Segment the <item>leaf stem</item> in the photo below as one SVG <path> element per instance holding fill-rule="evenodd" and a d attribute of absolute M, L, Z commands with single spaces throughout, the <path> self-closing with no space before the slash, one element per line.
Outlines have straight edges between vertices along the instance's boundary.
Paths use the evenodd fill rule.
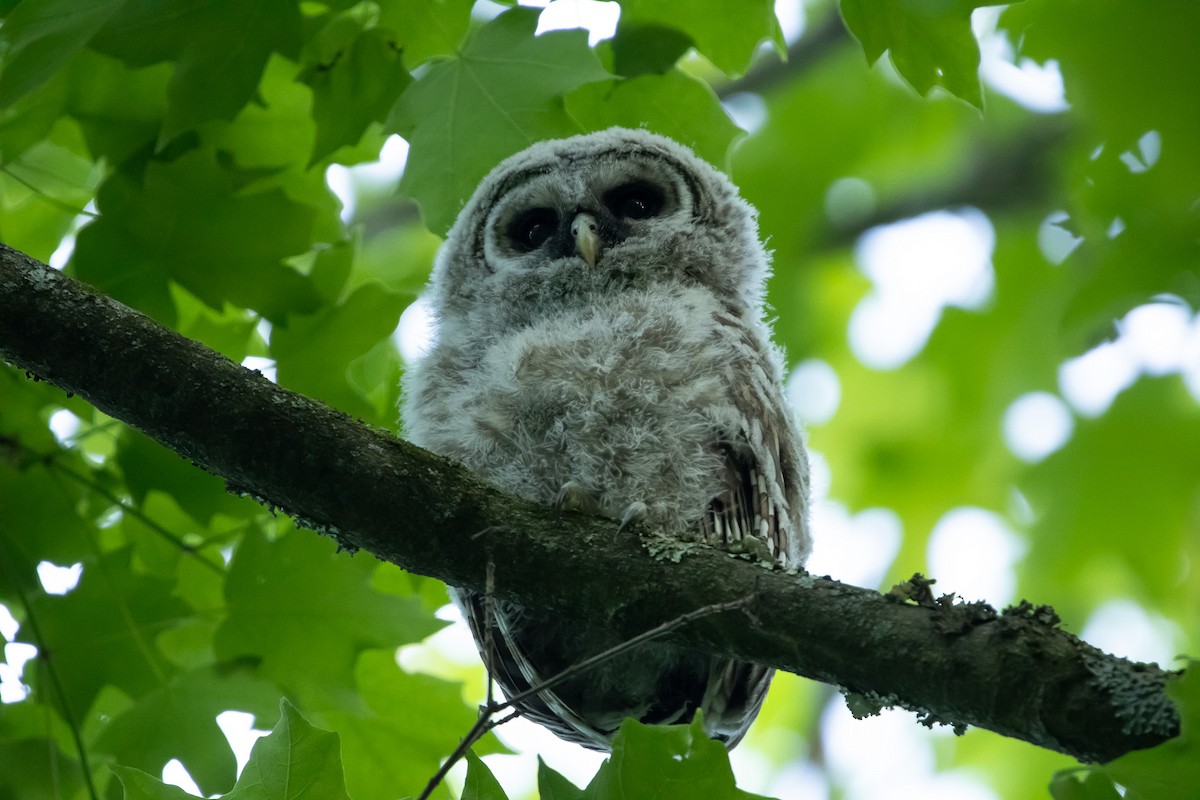
<path fill-rule="evenodd" d="M 126 514 L 136 519 L 167 541 L 175 545 L 180 551 L 193 557 L 210 570 L 222 576 L 225 572 L 224 567 L 211 561 L 203 556 L 196 547 L 187 543 L 179 536 L 154 520 L 133 504 L 119 497 L 85 475 L 62 463 L 58 457 L 59 453 L 38 453 L 27 448 L 18 441 L 15 445 L 40 460 L 43 465 L 52 470 L 71 478 L 86 488 L 94 492 L 118 507 Z"/>

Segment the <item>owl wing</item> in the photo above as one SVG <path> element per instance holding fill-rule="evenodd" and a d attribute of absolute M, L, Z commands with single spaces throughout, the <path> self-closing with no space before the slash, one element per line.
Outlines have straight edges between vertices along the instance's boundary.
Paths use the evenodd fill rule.
<path fill-rule="evenodd" d="M 524 615 L 521 611 L 506 604 L 496 603 L 491 616 L 486 612 L 484 595 L 472 591 L 450 587 L 452 596 L 463 612 L 490 677 L 498 683 L 507 698 L 512 698 L 543 682 L 547 676 L 529 660 L 527 644 L 520 641 L 513 625 L 513 615 Z M 608 750 L 612 731 L 603 732 L 587 722 L 559 697 L 555 689 L 547 689 L 516 703 L 516 708 L 523 717 L 551 730 L 562 738 L 595 750 Z M 490 641 L 492 652 L 485 652 L 486 644 Z M 485 623 L 490 618 L 490 632 L 486 630 Z"/>
<path fill-rule="evenodd" d="M 805 518 L 806 507 L 807 465 L 799 432 L 785 409 L 778 376 L 773 374 L 770 346 L 735 314 L 714 314 L 719 336 L 728 337 L 735 357 L 727 366 L 728 396 L 739 422 L 734 430 L 723 431 L 715 445 L 724 455 L 723 492 L 711 500 L 701 522 L 702 532 L 710 543 L 731 551 L 748 552 L 766 560 L 776 559 L 784 568 L 801 566 L 810 546 Z M 721 657 L 713 657 L 702 705 L 706 727 L 711 735 L 732 747 L 744 736 L 757 714 L 775 671 L 764 665 Z"/>
<path fill-rule="evenodd" d="M 775 559 L 786 568 L 799 563 L 794 520 L 786 501 L 793 490 L 793 477 L 780 457 L 779 424 L 786 419 L 772 419 L 770 404 L 749 384 L 743 384 L 733 393 L 744 423 L 742 429 L 718 444 L 724 455 L 724 494 L 711 501 L 701 523 L 706 538 L 715 545 L 733 551 L 749 552 L 767 561 Z M 708 731 L 731 747 L 741 740 L 758 713 L 775 671 L 761 664 L 714 656 L 702 706 Z"/>
<path fill-rule="evenodd" d="M 553 731 L 559 737 L 594 750 L 610 751 L 612 737 L 627 716 L 655 726 L 689 721 L 699 707 L 704 713 L 704 726 L 709 735 L 731 748 L 739 742 L 758 712 L 774 672 L 772 668 L 719 656 L 708 657 L 682 650 L 671 663 L 663 665 L 660 651 L 657 656 L 646 653 L 645 644 L 625 656 L 615 673 L 607 673 L 607 679 L 626 674 L 623 670 L 662 669 L 655 693 L 638 704 L 625 706 L 614 698 L 630 699 L 621 694 L 588 698 L 597 682 L 605 680 L 605 669 L 581 675 L 516 702 L 514 706 L 523 717 Z M 557 659 L 541 664 L 548 638 L 552 640 L 560 629 L 561 621 L 532 616 L 509 604 L 496 602 L 490 617 L 490 636 L 484 625 L 488 617 L 483 594 L 452 587 L 452 595 L 463 611 L 490 676 L 498 683 L 507 699 L 524 693 L 565 669 L 573 661 Z M 647 657 L 651 666 L 642 665 Z"/>
<path fill-rule="evenodd" d="M 734 338 L 736 357 L 728 367 L 729 398 L 736 409 L 740 423 L 737 430 L 725 431 L 716 445 L 724 454 L 724 492 L 712 500 L 700 524 L 707 540 L 723 548 L 763 555 L 763 550 L 786 568 L 801 566 L 810 546 L 805 521 L 807 463 L 804 458 L 798 430 L 785 410 L 779 380 L 766 371 L 771 363 L 764 345 L 740 319 L 732 315 L 713 314 L 723 334 Z"/>

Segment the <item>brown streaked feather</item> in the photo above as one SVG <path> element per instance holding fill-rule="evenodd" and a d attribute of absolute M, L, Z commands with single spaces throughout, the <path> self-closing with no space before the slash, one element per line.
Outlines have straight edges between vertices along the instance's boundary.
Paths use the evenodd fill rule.
<path fill-rule="evenodd" d="M 734 526 L 745 536 L 753 536 L 763 541 L 770 553 L 786 567 L 796 566 L 797 543 L 804 509 L 802 474 L 796 453 L 781 447 L 781 431 L 791 431 L 791 424 L 781 404 L 776 381 L 765 373 L 761 351 L 747 327 L 731 314 L 713 314 L 722 334 L 738 338 L 738 348 L 747 356 L 728 366 L 731 378 L 729 395 L 745 421 L 742 431 L 726 432 L 718 446 L 725 452 L 725 493 L 711 503 L 702 528 L 715 545 L 728 541 L 728 536 L 718 541 L 708 531 Z"/>

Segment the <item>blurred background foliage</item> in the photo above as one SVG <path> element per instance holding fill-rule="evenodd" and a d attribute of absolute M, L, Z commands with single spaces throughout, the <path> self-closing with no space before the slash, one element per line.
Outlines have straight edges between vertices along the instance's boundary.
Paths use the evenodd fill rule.
<path fill-rule="evenodd" d="M 1104 649 L 1175 666 L 1197 648 L 1200 579 L 1200 6 L 1188 0 L 1036 0 L 990 8 L 969 0 L 557 0 L 544 10 L 471 0 L 0 0 L 0 238 L 253 368 L 375 425 L 395 429 L 398 377 L 427 335 L 419 302 L 439 239 L 476 183 L 502 157 L 538 139 L 617 125 L 645 126 L 691 145 L 730 174 L 760 211 L 763 235 L 776 255 L 770 293 L 777 339 L 789 354 L 789 393 L 810 432 L 819 501 L 813 571 L 880 588 L 923 570 L 941 589 L 1001 604 L 1054 603 L 1066 626 Z M 307 721 L 338 734 L 299 760 L 343 776 L 351 798 L 416 794 L 472 722 L 484 679 L 459 626 L 446 628 L 444 587 L 335 548 L 223 487 L 150 440 L 14 368 L 0 369 L 0 798 L 176 796 L 137 769 L 206 793 L 229 791 L 249 740 L 279 721 L 296 731 Z M 1074 766 L 1070 759 L 982 731 L 927 731 L 910 714 L 852 721 L 831 688 L 780 676 L 759 723 L 731 758 L 743 789 L 786 798 L 1046 797 L 1054 771 Z M 552 767 L 587 784 L 599 759 L 525 728 L 479 747 L 467 791 L 479 797 L 576 797 Z M 1063 772 L 1053 781 L 1057 798 L 1116 798 L 1110 774 L 1129 787 L 1126 797 L 1193 797 L 1195 760 L 1188 738 L 1096 773 Z M 624 742 L 627 769 L 598 775 L 588 797 L 655 791 L 633 765 L 688 748 L 686 728 L 655 744 L 634 732 Z M 723 760 L 697 754 L 689 796 L 737 796 Z"/>

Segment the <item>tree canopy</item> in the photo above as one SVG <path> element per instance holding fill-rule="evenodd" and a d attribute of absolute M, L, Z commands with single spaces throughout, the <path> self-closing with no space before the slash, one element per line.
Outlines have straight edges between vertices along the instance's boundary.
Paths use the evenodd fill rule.
<path fill-rule="evenodd" d="M 1187 0 L 1107 3 L 1031 0 L 1001 8 L 910 0 L 779 3 L 804 22 L 786 21 L 766 0 L 628 0 L 578 4 L 616 23 L 611 33 L 549 28 L 566 0 L 545 9 L 458 0 L 0 1 L 0 239 L 188 337 L 370 425 L 395 431 L 398 384 L 438 239 L 482 175 L 503 157 L 541 139 L 625 124 L 673 136 L 728 172 L 755 207 L 776 263 L 768 294 L 821 477 L 813 570 L 885 590 L 920 570 L 966 600 L 1053 605 L 1062 627 L 1136 659 L 1162 661 L 1197 650 L 1200 537 L 1200 206 L 1200 8 Z M 0 628 L 7 642 L 0 720 L 0 795 L 24 798 L 183 798 L 158 778 L 178 758 L 203 794 L 258 799 L 304 783 L 319 797 L 386 798 L 418 793 L 474 722 L 483 676 L 426 641 L 445 630 L 443 585 L 306 531 L 245 495 L 265 497 L 259 486 L 227 485 L 83 400 L 7 365 L 0 372 Z M 734 763 L 692 728 L 627 728 L 585 791 L 544 763 L 523 778 L 547 798 L 682 796 L 880 796 L 838 737 L 846 703 L 820 684 L 783 675 Z M 1098 767 L 985 731 L 926 733 L 909 714 L 882 747 L 929 760 L 925 787 L 962 781 L 979 797 L 1115 798 L 1186 798 L 1200 782 L 1192 738 L 1200 682 L 1190 671 L 1167 687 L 1182 712 L 1182 736 Z M 490 735 L 470 755 L 462 789 L 439 786 L 434 797 L 506 798 L 490 769 L 507 744 Z M 252 713 L 263 738 L 242 773 L 216 717 L 229 710 Z M 1014 86 L 1034 74 L 1064 94 L 1041 99 Z M 371 165 L 385 151 L 406 151 L 402 174 Z M 883 759 L 896 788 L 913 770 Z M 888 703 L 850 694 L 857 714 Z M 296 451 L 294 463 L 320 476 L 324 467 Z M 854 723 L 869 732 L 892 716 Z"/>

